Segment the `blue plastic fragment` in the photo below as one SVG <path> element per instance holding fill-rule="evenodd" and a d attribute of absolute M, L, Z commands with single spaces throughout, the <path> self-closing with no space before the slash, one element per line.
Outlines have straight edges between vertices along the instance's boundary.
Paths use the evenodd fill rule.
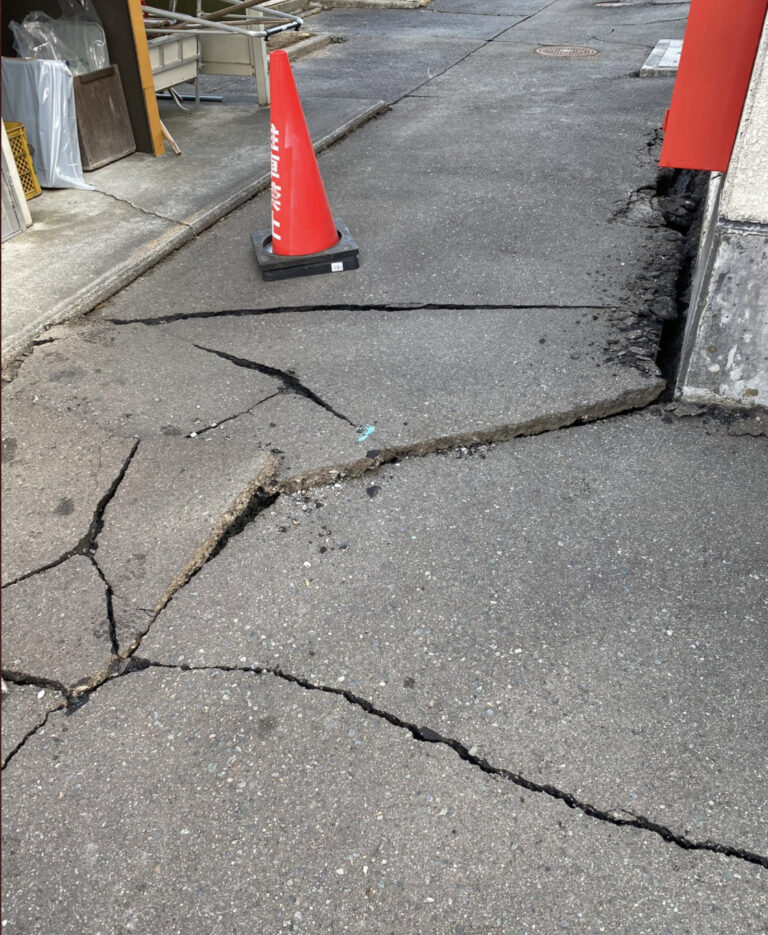
<path fill-rule="evenodd" d="M 358 438 L 358 443 L 362 443 L 372 435 L 375 431 L 375 427 L 370 425 L 364 427 L 361 434 Z"/>

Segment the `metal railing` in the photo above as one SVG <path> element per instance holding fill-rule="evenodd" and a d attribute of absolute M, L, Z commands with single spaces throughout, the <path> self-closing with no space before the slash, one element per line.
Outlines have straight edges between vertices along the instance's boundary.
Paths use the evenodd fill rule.
<path fill-rule="evenodd" d="M 202 13 L 200 0 L 198 0 L 198 16 L 193 16 L 175 11 L 175 1 L 170 9 L 164 9 L 147 5 L 142 7 L 143 12 L 148 13 L 150 18 L 145 18 L 145 26 L 148 35 L 172 35 L 181 32 L 186 34 L 207 35 L 217 31 L 241 35 L 251 38 L 266 38 L 277 33 L 292 29 L 298 29 L 303 23 L 302 18 L 296 15 L 265 7 L 254 0 L 241 0 L 241 2 L 228 4 L 224 9 L 210 13 Z M 275 25 L 258 28 L 236 24 L 234 20 L 245 21 L 255 25 L 261 20 L 274 23 L 278 21 Z"/>

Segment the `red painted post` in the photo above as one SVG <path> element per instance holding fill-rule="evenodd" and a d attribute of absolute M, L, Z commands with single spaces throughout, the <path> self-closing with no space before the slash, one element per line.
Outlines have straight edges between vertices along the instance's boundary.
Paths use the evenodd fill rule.
<path fill-rule="evenodd" d="M 692 0 L 671 104 L 664 121 L 665 133 L 660 162 L 660 166 L 711 171 L 727 171 L 768 7 L 768 0 Z"/>

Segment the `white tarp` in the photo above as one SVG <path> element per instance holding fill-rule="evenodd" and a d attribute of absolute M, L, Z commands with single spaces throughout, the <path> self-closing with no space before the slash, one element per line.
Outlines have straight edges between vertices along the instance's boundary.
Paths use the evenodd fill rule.
<path fill-rule="evenodd" d="M 23 123 L 32 155 L 35 171 L 41 186 L 48 188 L 71 188 L 93 190 L 83 179 L 77 128 L 72 74 L 65 62 L 50 60 L 27 60 L 2 58 L 2 120 Z"/>

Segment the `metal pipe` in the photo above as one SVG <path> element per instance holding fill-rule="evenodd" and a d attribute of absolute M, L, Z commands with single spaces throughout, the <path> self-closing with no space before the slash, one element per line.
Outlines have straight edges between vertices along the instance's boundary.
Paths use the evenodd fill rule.
<path fill-rule="evenodd" d="M 281 11 L 269 9 L 268 11 L 261 7 L 259 0 L 240 0 L 242 1 L 230 5 L 220 10 L 214 11 L 210 13 L 201 13 L 200 18 L 210 21 L 218 21 L 230 14 L 236 14 L 241 11 L 254 7 L 258 8 L 259 12 L 267 13 L 278 18 L 287 18 L 292 16 Z"/>
<path fill-rule="evenodd" d="M 212 21 L 186 15 L 178 12 L 171 13 L 167 10 L 146 6 L 142 10 L 166 20 L 188 23 L 199 28 L 195 30 L 187 30 L 187 32 L 200 34 L 220 30 L 253 38 L 260 38 L 292 28 L 297 28 L 303 24 L 301 17 L 291 16 L 291 22 L 281 26 L 271 27 L 264 30 L 252 30 L 218 21 Z M 160 32 L 178 32 L 179 28 L 155 26 L 146 23 L 147 31 Z"/>
<path fill-rule="evenodd" d="M 151 37 L 165 35 L 199 35 L 210 36 L 216 29 L 206 29 L 200 28 L 196 29 L 179 26 L 174 27 L 170 26 L 164 27 L 152 26 L 147 28 L 147 35 Z M 292 23 L 273 27 L 269 27 L 263 31 L 242 30 L 238 30 L 238 34 L 244 35 L 250 38 L 268 38 L 272 35 L 281 32 L 300 28 L 297 24 Z"/>
<path fill-rule="evenodd" d="M 200 95 L 199 101 L 203 103 L 223 103 L 223 98 L 219 96 L 209 95 Z M 173 101 L 175 97 L 167 92 L 156 93 L 157 100 Z M 198 100 L 195 95 L 187 94 L 181 94 L 177 92 L 177 97 L 183 101 L 196 101 Z"/>

